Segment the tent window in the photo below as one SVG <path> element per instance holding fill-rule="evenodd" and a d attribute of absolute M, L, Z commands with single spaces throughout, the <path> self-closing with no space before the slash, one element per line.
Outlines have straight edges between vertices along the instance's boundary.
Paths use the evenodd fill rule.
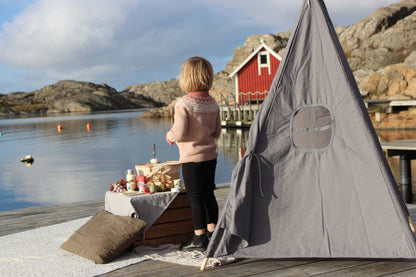
<path fill-rule="evenodd" d="M 303 151 L 319 151 L 324 150 L 331 145 L 334 129 L 333 123 L 334 123 L 332 114 L 328 108 L 324 106 L 320 106 L 308 106 L 302 107 L 296 110 L 292 117 L 291 124 L 291 133 L 294 146 Z"/>

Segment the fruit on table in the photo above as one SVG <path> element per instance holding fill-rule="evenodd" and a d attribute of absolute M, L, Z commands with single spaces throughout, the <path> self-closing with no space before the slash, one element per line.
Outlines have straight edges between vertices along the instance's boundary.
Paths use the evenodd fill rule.
<path fill-rule="evenodd" d="M 161 183 L 157 185 L 157 191 L 162 192 L 167 191 L 167 188 L 165 183 Z"/>
<path fill-rule="evenodd" d="M 121 178 L 118 183 L 123 186 L 126 187 L 126 181 L 122 178 Z"/>
<path fill-rule="evenodd" d="M 116 183 L 111 184 L 110 189 L 110 191 L 117 192 L 123 192 L 127 191 L 126 184 L 126 182 L 122 179 L 121 178 L 119 182 L 114 182 Z"/>
<path fill-rule="evenodd" d="M 127 191 L 125 187 L 120 184 L 118 184 L 114 187 L 113 192 L 123 192 Z"/>
<path fill-rule="evenodd" d="M 149 187 L 150 194 L 151 193 L 156 193 L 157 191 L 156 185 L 153 183 L 151 183 Z"/>

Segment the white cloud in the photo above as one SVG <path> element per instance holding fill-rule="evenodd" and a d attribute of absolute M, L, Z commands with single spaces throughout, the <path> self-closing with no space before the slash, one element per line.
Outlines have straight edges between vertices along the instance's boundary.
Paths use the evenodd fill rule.
<path fill-rule="evenodd" d="M 224 58 L 224 55 L 230 56 L 237 45 L 227 46 L 237 35 L 240 44 L 252 32 L 253 26 L 241 31 L 242 24 L 249 25 L 240 20 L 234 22 L 233 17 L 228 17 L 233 11 L 229 8 L 224 9 L 219 7 L 188 0 L 176 1 L 86 0 L 39 0 L 30 5 L 10 22 L 4 24 L 0 36 L 0 62 L 16 68 L 26 68 L 27 80 L 41 80 L 78 79 L 95 81 L 113 75 L 113 79 L 122 79 L 126 75 L 139 75 L 142 80 L 147 76 L 152 76 L 156 80 L 164 80 L 176 76 L 181 62 L 191 55 L 200 55 Z M 156 72 L 146 72 L 147 68 Z M 166 77 L 168 69 L 170 77 Z"/>
<path fill-rule="evenodd" d="M 251 19 L 276 28 L 276 33 L 283 31 L 292 27 L 296 20 L 297 15 L 304 0 L 289 1 L 285 0 L 263 0 L 259 1 L 245 0 L 230 0 L 226 1 L 220 0 L 210 0 L 217 5 L 225 5 L 229 7 L 240 11 Z M 367 16 L 377 8 L 387 6 L 391 4 L 399 2 L 399 0 L 351 0 L 347 1 L 333 0 L 325 0 L 324 2 L 328 10 L 330 17 L 336 22 L 340 23 L 337 25 L 347 26 Z M 283 30 L 278 30 L 279 26 L 286 28 Z"/>
<path fill-rule="evenodd" d="M 1 60 L 15 66 L 27 66 L 35 68 L 46 68 L 51 66 L 64 67 L 68 64 L 83 64 L 79 59 L 93 58 L 96 53 L 112 47 L 115 34 L 122 26 L 129 5 L 123 5 L 124 1 L 101 1 L 97 0 L 83 1 L 76 0 L 66 1 L 42 0 L 31 5 L 11 22 L 3 24 L 3 31 L 0 42 Z"/>
<path fill-rule="evenodd" d="M 235 48 L 243 44 L 247 37 L 254 34 L 282 32 L 293 27 L 302 1 L 264 0 L 255 1 L 249 0 L 204 0 L 200 1 L 182 0 L 116 0 L 30 0 L 30 4 L 10 22 L 3 23 L 0 33 L 0 62 L 4 71 L 6 66 L 18 69 L 20 78 L 16 82 L 14 91 L 24 90 L 28 87 L 33 90 L 62 79 L 75 79 L 108 84 L 120 90 L 133 83 L 142 83 L 157 80 L 167 80 L 176 76 L 183 60 L 192 55 L 201 55 L 211 60 L 216 71 L 225 69 L 225 61 L 230 60 Z M 370 14 L 376 7 L 385 6 L 395 1 L 389 0 L 351 0 L 347 2 L 336 0 L 326 0 L 330 15 L 336 26 L 350 24 Z M 0 87 L 4 89 L 4 84 L 11 84 L 0 77 Z"/>

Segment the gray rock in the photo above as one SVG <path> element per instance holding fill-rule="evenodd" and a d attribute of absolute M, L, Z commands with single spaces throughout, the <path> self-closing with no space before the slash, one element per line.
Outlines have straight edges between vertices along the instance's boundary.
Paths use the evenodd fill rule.
<path fill-rule="evenodd" d="M 367 17 L 348 27 L 339 34 L 339 38 L 344 51 L 348 59 L 350 66 L 353 71 L 360 69 L 379 69 L 391 64 L 402 63 L 415 47 L 416 41 L 416 32 L 414 32 L 416 25 L 415 15 L 416 5 L 416 1 L 412 0 L 406 0 L 399 3 L 378 9 Z"/>
<path fill-rule="evenodd" d="M 156 102 L 162 105 L 169 105 L 172 101 L 181 96 L 185 94 L 180 88 L 177 79 L 171 79 L 170 81 L 166 81 L 152 82 L 144 84 L 134 84 L 127 87 L 122 91 L 125 92 L 132 93 L 136 95 L 140 95 L 144 97 L 152 99 Z"/>
<path fill-rule="evenodd" d="M 81 82 L 69 80 L 64 80 L 51 85 L 46 86 L 36 91 L 27 93 L 19 92 L 2 95 L 0 99 L 0 115 L 21 114 L 26 114 L 31 113 L 35 114 L 48 113 L 73 112 L 82 112 L 125 109 L 142 108 L 154 107 L 160 105 L 151 99 L 127 93 L 119 93 L 113 88 L 105 84 L 96 84 L 88 82 Z"/>
<path fill-rule="evenodd" d="M 404 63 L 405 63 L 410 66 L 414 68 L 415 70 L 416 68 L 416 51 L 414 51 L 405 59 Z"/>

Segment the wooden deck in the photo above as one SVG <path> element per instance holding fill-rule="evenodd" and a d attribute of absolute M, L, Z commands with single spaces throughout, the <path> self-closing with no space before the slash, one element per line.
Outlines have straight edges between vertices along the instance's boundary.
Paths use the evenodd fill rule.
<path fill-rule="evenodd" d="M 402 154 L 415 155 L 416 157 L 416 139 L 411 139 L 407 140 L 402 140 L 385 142 L 381 143 L 383 150 L 387 151 L 387 155 L 389 156 L 393 156 Z"/>
<path fill-rule="evenodd" d="M 361 259 L 241 259 L 231 264 L 214 268 L 208 268 L 204 272 L 200 272 L 199 268 L 149 260 L 107 273 L 99 276 L 229 276 L 348 276 L 416 276 L 416 260 L 383 260 Z M 104 208 L 104 200 L 50 206 L 0 212 L 0 236 L 11 234 L 40 227 L 94 215 L 98 211 Z M 215 191 L 220 207 L 224 204 L 229 189 L 226 185 L 222 185 Z M 413 221 L 416 222 L 416 205 L 408 205 Z"/>
<path fill-rule="evenodd" d="M 398 156 L 400 157 L 400 176 L 399 187 L 403 198 L 406 203 L 413 203 L 412 194 L 413 196 L 412 187 L 411 164 L 411 160 L 416 158 L 416 139 L 411 139 L 409 140 L 401 140 L 397 141 L 383 142 L 381 145 L 387 157 Z"/>

